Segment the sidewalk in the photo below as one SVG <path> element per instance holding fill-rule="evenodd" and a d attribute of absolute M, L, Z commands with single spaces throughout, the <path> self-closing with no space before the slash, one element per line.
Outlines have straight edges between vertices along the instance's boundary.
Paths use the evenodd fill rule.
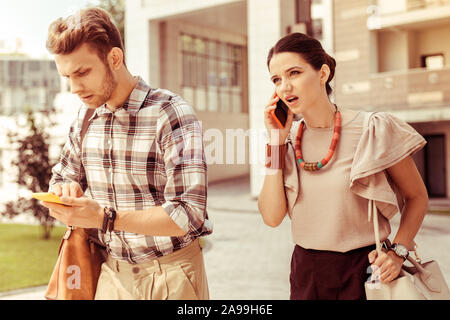
<path fill-rule="evenodd" d="M 280 226 L 274 229 L 264 225 L 258 212 L 256 200 L 251 198 L 248 180 L 246 178 L 210 185 L 208 192 L 208 213 L 211 220 L 214 224 L 214 230 L 213 234 L 205 238 L 205 262 L 209 285 L 211 299 L 259 299 L 268 300 L 289 299 L 289 283 L 290 261 L 293 248 L 289 218 L 285 219 Z M 425 262 L 433 258 L 437 260 L 448 283 L 450 283 L 450 252 L 447 248 L 450 244 L 450 215 L 429 215 L 425 217 L 422 227 L 416 238 L 419 248 L 419 253 Z M 46 286 L 5 293 L 0 293 L 0 299 L 17 300 L 42 299 Z M 391 220 L 391 241 L 399 226 L 400 214 Z"/>

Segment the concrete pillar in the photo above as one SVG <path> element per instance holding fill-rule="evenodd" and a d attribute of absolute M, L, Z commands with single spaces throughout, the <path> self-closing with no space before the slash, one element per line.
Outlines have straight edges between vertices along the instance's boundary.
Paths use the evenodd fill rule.
<path fill-rule="evenodd" d="M 155 30 L 155 25 L 150 23 L 143 15 L 143 13 L 140 0 L 126 0 L 125 21 L 125 47 L 126 63 L 129 70 L 133 75 L 139 75 L 154 88 L 156 86 L 151 82 L 158 82 L 150 76 L 150 47 L 154 51 L 155 43 L 159 45 L 159 35 L 156 39 L 158 40 L 157 43 L 151 35 L 159 34 L 159 30 Z M 159 75 L 159 69 L 157 73 L 153 72 L 151 73 Z"/>
<path fill-rule="evenodd" d="M 257 197 L 263 184 L 264 174 L 265 144 L 267 140 L 263 118 L 263 111 L 270 98 L 274 91 L 274 87 L 270 80 L 270 76 L 266 63 L 267 55 L 270 49 L 281 37 L 285 35 L 287 26 L 294 23 L 295 15 L 295 11 L 292 5 L 293 1 L 279 0 L 247 0 L 248 30 L 248 74 L 249 96 L 249 116 L 251 132 L 256 135 L 250 142 L 251 167 L 250 171 L 251 189 L 251 193 L 253 197 Z"/>

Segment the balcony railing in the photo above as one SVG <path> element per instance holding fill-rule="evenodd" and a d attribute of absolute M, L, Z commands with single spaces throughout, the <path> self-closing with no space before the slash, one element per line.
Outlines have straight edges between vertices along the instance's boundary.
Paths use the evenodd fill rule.
<path fill-rule="evenodd" d="M 399 109 L 411 108 L 450 106 L 450 88 L 448 85 L 450 78 L 450 67 L 445 67 L 441 69 L 428 69 L 422 68 L 372 74 L 370 79 L 371 85 L 371 99 L 370 104 L 376 108 Z"/>
<path fill-rule="evenodd" d="M 407 0 L 407 11 L 409 11 L 423 9 L 439 6 L 443 6 L 450 5 L 450 0 Z"/>

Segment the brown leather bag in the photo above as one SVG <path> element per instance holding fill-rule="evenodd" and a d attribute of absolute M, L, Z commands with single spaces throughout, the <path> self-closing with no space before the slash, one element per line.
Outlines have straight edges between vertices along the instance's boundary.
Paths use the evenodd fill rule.
<path fill-rule="evenodd" d="M 106 252 L 104 248 L 90 239 L 87 229 L 68 227 L 60 245 L 59 255 L 45 294 L 46 299 L 57 300 L 94 300 L 96 289 L 102 263 L 106 260 Z"/>
<path fill-rule="evenodd" d="M 107 254 L 105 249 L 101 246 L 97 236 L 97 229 L 87 229 L 68 227 L 61 241 L 58 258 L 48 285 L 45 295 L 46 299 L 59 300 L 94 300 L 96 289 L 102 263 L 106 260 Z M 94 109 L 87 109 L 86 113 L 83 120 L 80 136 L 82 145 L 86 131 L 89 125 L 88 121 L 94 112 Z"/>

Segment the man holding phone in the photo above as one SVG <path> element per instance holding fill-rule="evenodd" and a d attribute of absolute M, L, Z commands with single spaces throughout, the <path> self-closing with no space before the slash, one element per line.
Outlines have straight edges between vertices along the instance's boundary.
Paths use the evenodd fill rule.
<path fill-rule="evenodd" d="M 152 89 L 139 77 L 132 76 L 125 65 L 122 41 L 119 33 L 106 11 L 91 7 L 65 19 L 60 18 L 51 24 L 46 47 L 54 54 L 58 72 L 70 82 L 72 93 L 77 94 L 83 102 L 62 152 L 60 162 L 54 167 L 49 189 L 69 206 L 43 201 L 52 216 L 66 224 L 76 227 L 98 229 L 98 239 L 107 247 L 108 259 L 102 266 L 95 299 L 209 299 L 209 293 L 199 238 L 213 232 L 206 209 L 207 168 L 203 149 L 202 130 L 192 108 L 177 95 L 162 89 Z M 88 128 L 82 141 L 80 132 L 88 109 L 94 109 L 93 115 L 88 117 Z"/>

